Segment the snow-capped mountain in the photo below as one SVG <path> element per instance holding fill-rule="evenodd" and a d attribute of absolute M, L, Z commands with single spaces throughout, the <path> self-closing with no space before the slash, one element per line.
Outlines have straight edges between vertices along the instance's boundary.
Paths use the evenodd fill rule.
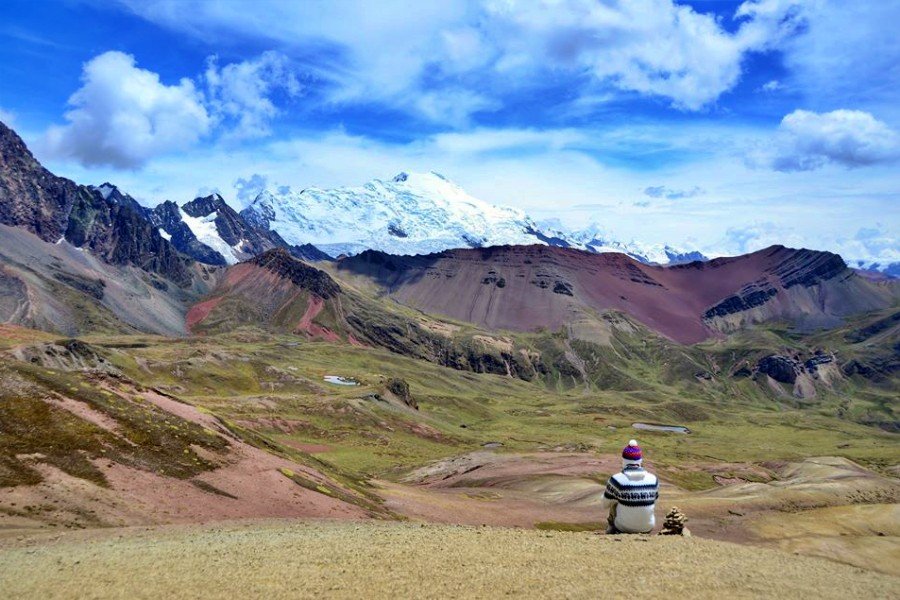
<path fill-rule="evenodd" d="M 626 254 L 643 263 L 669 265 L 682 264 L 695 261 L 703 261 L 708 259 L 700 251 L 675 248 L 667 244 L 648 244 L 635 241 L 623 242 L 615 239 L 599 225 L 595 223 L 581 230 L 569 232 L 562 230 L 553 230 L 554 237 L 560 238 L 573 247 L 597 253 L 612 252 L 618 252 Z"/>
<path fill-rule="evenodd" d="M 471 196 L 458 186 L 436 172 L 420 174 L 401 173 L 390 180 L 374 180 L 361 186 L 332 189 L 308 188 L 300 192 L 288 190 L 281 192 L 264 191 L 240 214 L 249 222 L 274 229 L 288 242 L 293 244 L 310 243 L 332 255 L 354 254 L 370 248 L 396 254 L 424 254 L 452 248 L 537 243 L 530 231 L 536 228 L 533 221 L 523 212 L 510 208 L 495 206 Z"/>
<path fill-rule="evenodd" d="M 331 189 L 309 188 L 299 192 L 289 190 L 264 190 L 241 214 L 246 221 L 262 228 L 271 228 L 292 244 L 310 243 L 332 255 L 353 254 L 369 249 L 395 254 L 425 254 L 453 248 L 504 245 L 543 244 L 577 248 L 594 252 L 622 252 L 646 263 L 670 264 L 706 259 L 698 252 L 684 252 L 665 245 L 651 246 L 620 243 L 602 235 L 596 226 L 577 232 L 564 231 L 561 227 L 541 226 L 521 210 L 493 205 L 470 195 L 459 186 L 437 173 L 404 173 L 389 180 L 374 180 L 362 186 Z"/>
<path fill-rule="evenodd" d="M 218 193 L 204 197 L 199 197 L 180 206 L 171 201 L 162 202 L 154 210 L 145 209 L 151 222 L 159 228 L 160 235 L 171 242 L 177 250 L 205 264 L 220 265 L 231 265 L 277 247 L 286 247 L 294 256 L 307 260 L 323 260 L 331 257 L 312 247 L 290 246 L 275 232 L 248 222 L 226 203 Z"/>

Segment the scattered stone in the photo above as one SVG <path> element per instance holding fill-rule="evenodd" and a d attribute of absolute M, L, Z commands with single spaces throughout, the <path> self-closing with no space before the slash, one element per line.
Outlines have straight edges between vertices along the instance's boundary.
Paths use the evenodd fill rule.
<path fill-rule="evenodd" d="M 408 383 L 404 380 L 399 378 L 391 378 L 386 383 L 387 390 L 399 399 L 407 406 L 416 410 L 419 408 L 416 400 L 412 397 Z"/>
<path fill-rule="evenodd" d="M 660 531 L 660 535 L 680 535 L 686 537 L 690 537 L 690 531 L 684 526 L 688 519 L 685 514 L 680 511 L 677 507 L 673 507 L 666 515 L 662 530 Z"/>

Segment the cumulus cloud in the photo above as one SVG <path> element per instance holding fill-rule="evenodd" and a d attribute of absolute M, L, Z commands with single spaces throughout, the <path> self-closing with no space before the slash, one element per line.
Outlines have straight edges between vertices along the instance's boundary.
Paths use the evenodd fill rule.
<path fill-rule="evenodd" d="M 252 202 L 257 196 L 261 192 L 267 187 L 269 182 L 267 177 L 256 173 L 247 178 L 239 178 L 234 182 L 234 186 L 238 200 L 245 206 Z"/>
<path fill-rule="evenodd" d="M 287 58 L 282 54 L 273 51 L 269 51 L 253 59 L 220 67 L 216 56 L 209 57 L 204 77 L 208 93 L 208 104 L 211 111 L 217 118 L 230 123 L 229 135 L 238 138 L 256 138 L 270 135 L 270 121 L 280 113 L 272 99 L 273 93 L 282 92 L 289 97 L 297 97 L 301 92 L 301 85 Z"/>
<path fill-rule="evenodd" d="M 83 66 L 82 85 L 68 100 L 70 110 L 65 113 L 66 125 L 50 127 L 39 144 L 39 149 L 49 158 L 72 159 L 86 166 L 110 166 L 120 169 L 138 169 L 154 157 L 189 148 L 205 137 L 248 139 L 271 135 L 270 123 L 281 111 L 272 99 L 277 93 L 289 99 L 298 96 L 303 89 L 287 58 L 277 52 L 265 52 L 256 58 L 220 66 L 216 56 L 210 57 L 197 83 L 184 77 L 175 85 L 165 85 L 157 73 L 137 67 L 135 56 L 110 50 L 94 58 Z"/>
<path fill-rule="evenodd" d="M 766 166 L 778 171 L 790 172 L 816 170 L 828 164 L 835 164 L 850 168 L 855 168 L 893 162 L 900 158 L 900 136 L 885 124 L 866 112 L 854 110 L 837 110 L 822 114 L 804 110 L 796 110 L 783 118 L 772 140 L 763 147 L 757 147 L 749 154 L 748 161 L 752 166 Z"/>
<path fill-rule="evenodd" d="M 705 190 L 697 186 L 687 189 L 675 189 L 660 185 L 661 186 L 650 186 L 644 189 L 644 194 L 652 198 L 680 199 L 691 198 L 704 194 Z"/>
<path fill-rule="evenodd" d="M 490 12 L 500 20 L 511 24 L 512 35 L 500 38 L 505 46 L 500 64 L 514 70 L 546 63 L 589 72 L 597 81 L 621 90 L 670 99 L 674 107 L 696 111 L 711 103 L 737 83 L 741 74 L 741 63 L 747 53 L 771 50 L 798 28 L 803 19 L 799 2 L 788 0 L 748 1 L 739 6 L 734 18 L 740 23 L 734 33 L 727 32 L 715 15 L 696 12 L 690 7 L 667 0 L 645 0 L 637 2 L 604 3 L 587 0 L 569 0 L 562 2 L 511 2 L 491 4 Z"/>
<path fill-rule="evenodd" d="M 805 17 L 802 0 L 749 0 L 740 5 L 732 17 L 735 26 L 726 28 L 719 17 L 670 0 L 638 0 L 626 2 L 598 2 L 594 0 L 469 0 L 413 3 L 395 0 L 318 3 L 261 2 L 259 9 L 248 13 L 240 4 L 199 0 L 195 2 L 119 0 L 132 11 L 148 20 L 204 38 L 237 36 L 277 43 L 302 55 L 316 52 L 318 76 L 333 83 L 333 99 L 344 101 L 381 101 L 404 107 L 427 119 L 462 123 L 466 114 L 486 110 L 506 95 L 568 77 L 579 96 L 602 97 L 606 90 L 664 98 L 681 110 L 699 110 L 711 104 L 738 83 L 747 54 L 774 50 L 799 29 Z M 448 93 L 460 101 L 441 101 Z"/>
<path fill-rule="evenodd" d="M 120 168 L 137 168 L 153 156 L 189 147 L 210 131 L 211 118 L 203 104 L 201 94 L 190 79 L 181 79 L 175 86 L 161 83 L 159 74 L 137 67 L 134 56 L 111 50 L 96 57 L 83 65 L 82 87 L 69 98 L 70 109 L 65 115 L 66 125 L 50 127 L 43 140 L 43 148 L 49 156 L 57 158 L 73 158 L 87 166 L 108 165 Z"/>

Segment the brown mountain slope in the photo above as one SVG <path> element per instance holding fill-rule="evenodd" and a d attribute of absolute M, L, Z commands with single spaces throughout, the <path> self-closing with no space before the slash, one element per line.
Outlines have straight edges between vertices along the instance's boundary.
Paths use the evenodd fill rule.
<path fill-rule="evenodd" d="M 752 254 L 666 268 L 646 265 L 620 254 L 594 254 L 568 249 L 538 246 L 453 250 L 426 256 L 399 257 L 369 251 L 338 262 L 340 274 L 366 278 L 378 284 L 387 296 L 401 303 L 429 313 L 471 322 L 488 328 L 528 331 L 544 328 L 556 329 L 591 313 L 615 309 L 629 314 L 654 330 L 680 343 L 692 343 L 757 322 L 782 319 L 805 329 L 838 325 L 845 316 L 892 305 L 899 298 L 896 284 L 878 284 L 858 276 L 835 254 L 774 246 Z"/>

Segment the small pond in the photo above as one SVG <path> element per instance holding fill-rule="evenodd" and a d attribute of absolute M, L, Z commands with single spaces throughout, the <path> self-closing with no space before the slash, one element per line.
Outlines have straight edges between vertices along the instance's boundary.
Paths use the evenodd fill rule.
<path fill-rule="evenodd" d="M 336 385 L 355 386 L 360 385 L 360 383 L 354 379 L 340 376 L 332 375 L 327 375 L 323 377 L 325 382 L 331 383 Z"/>
<path fill-rule="evenodd" d="M 632 427 L 639 430 L 670 432 L 684 434 L 690 434 L 690 429 L 686 427 L 677 425 L 668 425 L 645 423 L 632 423 Z"/>

